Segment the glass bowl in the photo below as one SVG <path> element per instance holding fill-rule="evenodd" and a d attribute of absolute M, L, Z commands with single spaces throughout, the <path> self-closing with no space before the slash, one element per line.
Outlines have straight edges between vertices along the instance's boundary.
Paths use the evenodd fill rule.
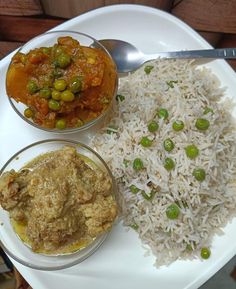
<path fill-rule="evenodd" d="M 8 96 L 10 103 L 15 112 L 25 121 L 29 124 L 39 129 L 46 131 L 60 134 L 73 133 L 82 131 L 91 127 L 100 122 L 102 126 L 106 120 L 106 116 L 112 111 L 113 102 L 114 102 L 117 91 L 118 85 L 118 76 L 115 64 L 106 48 L 101 44 L 94 38 L 86 34 L 78 32 L 64 30 L 66 31 L 52 31 L 39 35 L 32 39 L 20 48 L 16 53 L 23 53 L 25 54 L 36 48 L 45 47 L 50 47 L 57 43 L 58 37 L 69 36 L 78 41 L 83 46 L 99 49 L 103 51 L 110 59 L 114 69 L 115 75 L 114 87 L 112 87 L 113 92 L 112 94 L 113 96 L 111 100 L 106 106 L 97 117 L 93 118 L 87 122 L 77 127 L 69 127 L 64 129 L 50 128 L 45 127 L 40 125 L 36 123 L 30 118 L 25 117 L 24 111 L 27 107 L 24 103 L 18 102 L 12 97 Z M 9 68 L 6 77 L 6 91 L 8 91 L 7 79 L 9 75 Z M 63 78 L 59 76 L 58 79 Z"/>
<path fill-rule="evenodd" d="M 42 254 L 33 252 L 30 247 L 24 244 L 14 230 L 10 222 L 9 213 L 0 207 L 0 245 L 9 256 L 21 264 L 34 269 L 51 271 L 49 270 L 57 270 L 66 268 L 72 266 L 81 262 L 94 253 L 101 245 L 105 240 L 109 233 L 110 232 L 105 232 L 96 237 L 89 245 L 76 252 L 65 255 L 59 255 L 55 256 Z M 117 192 L 116 184 L 111 172 L 105 162 L 98 154 L 85 144 L 76 141 L 56 139 L 51 139 L 34 143 L 22 149 L 11 157 L 3 167 L 0 172 L 0 176 L 5 172 L 13 169 L 18 172 L 22 167 L 38 156 L 45 153 L 57 150 L 67 145 L 73 146 L 79 154 L 89 158 L 103 171 L 111 178 L 112 184 L 112 193 L 115 201 Z"/>

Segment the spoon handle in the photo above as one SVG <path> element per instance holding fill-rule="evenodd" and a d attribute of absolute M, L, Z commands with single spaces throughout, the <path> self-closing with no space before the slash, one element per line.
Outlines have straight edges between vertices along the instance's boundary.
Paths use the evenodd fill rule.
<path fill-rule="evenodd" d="M 181 58 L 190 59 L 201 58 L 226 59 L 236 59 L 236 48 L 223 48 L 221 49 L 217 49 L 197 50 L 188 50 L 184 51 L 168 52 L 161 52 L 154 54 L 145 55 L 145 61 L 152 60 L 160 57 L 161 58 Z"/>

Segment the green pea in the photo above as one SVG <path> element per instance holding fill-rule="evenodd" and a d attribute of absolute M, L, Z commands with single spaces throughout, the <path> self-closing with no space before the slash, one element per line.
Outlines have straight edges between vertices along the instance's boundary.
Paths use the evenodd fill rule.
<path fill-rule="evenodd" d="M 177 131 L 181 131 L 184 127 L 184 122 L 180 120 L 176 120 L 172 125 L 173 130 Z"/>
<path fill-rule="evenodd" d="M 59 91 L 62 91 L 66 89 L 67 85 L 66 81 L 63 79 L 57 79 L 59 80 L 55 80 L 54 84 L 54 88 Z"/>
<path fill-rule="evenodd" d="M 163 146 L 164 144 L 164 149 L 169 152 L 173 150 L 175 145 L 174 145 L 173 141 L 169 138 L 165 140 L 164 139 Z"/>
<path fill-rule="evenodd" d="M 146 74 L 150 74 L 151 70 L 155 67 L 151 65 L 148 65 L 144 67 L 144 70 Z"/>
<path fill-rule="evenodd" d="M 60 109 L 60 107 L 61 107 L 59 102 L 53 99 L 50 99 L 48 102 L 48 107 L 52 110 L 56 111 Z"/>
<path fill-rule="evenodd" d="M 35 81 L 34 80 L 30 80 L 27 84 L 27 89 L 30 94 L 32 94 L 36 93 L 39 89 L 39 88 Z"/>
<path fill-rule="evenodd" d="M 195 126 L 198 130 L 202 130 L 203 131 L 208 129 L 210 125 L 209 121 L 206 119 L 202 118 L 198 118 L 196 121 Z"/>
<path fill-rule="evenodd" d="M 71 62 L 71 57 L 67 54 L 63 53 L 59 55 L 56 60 L 57 64 L 60 68 L 66 68 Z"/>
<path fill-rule="evenodd" d="M 174 170 L 175 164 L 175 163 L 173 159 L 167 157 L 166 159 L 165 157 L 164 164 L 164 168 L 168 171 L 172 170 L 173 168 Z"/>
<path fill-rule="evenodd" d="M 47 99 L 51 97 L 51 92 L 50 88 L 42 88 L 39 92 L 40 97 Z"/>
<path fill-rule="evenodd" d="M 58 90 L 53 90 L 52 93 L 52 98 L 55 100 L 60 100 L 61 98 L 61 92 L 57 91 Z"/>
<path fill-rule="evenodd" d="M 53 49 L 53 53 L 55 57 L 56 57 L 63 53 L 64 51 L 64 49 L 60 46 L 58 45 L 54 45 Z"/>
<path fill-rule="evenodd" d="M 65 129 L 66 125 L 66 121 L 63 119 L 59 119 L 58 121 L 57 119 L 55 126 L 56 128 L 61 130 L 64 129 Z"/>
<path fill-rule="evenodd" d="M 64 75 L 63 74 L 63 73 L 60 69 L 56 68 L 55 68 L 52 73 L 52 75 L 54 78 L 58 78 Z"/>
<path fill-rule="evenodd" d="M 33 116 L 33 112 L 32 109 L 28 108 L 27 107 L 24 111 L 24 116 L 27 118 L 31 118 Z"/>
<path fill-rule="evenodd" d="M 211 109 L 212 108 L 206 107 L 203 112 L 204 115 L 208 114 L 210 111 L 213 115 L 214 111 Z"/>
<path fill-rule="evenodd" d="M 41 49 L 43 53 L 44 54 L 49 55 L 50 53 L 50 48 L 48 47 L 42 47 Z"/>
<path fill-rule="evenodd" d="M 204 247 L 201 249 L 201 257 L 204 259 L 208 259 L 210 257 L 211 253 L 211 252 L 208 248 Z"/>
<path fill-rule="evenodd" d="M 148 128 L 149 132 L 154 132 L 158 130 L 159 126 L 157 122 L 153 120 L 154 121 L 152 121 L 148 124 Z"/>
<path fill-rule="evenodd" d="M 194 159 L 199 155 L 199 151 L 197 147 L 193 144 L 192 145 L 188 145 L 185 149 L 185 152 L 188 158 L 190 159 Z"/>
<path fill-rule="evenodd" d="M 140 144 L 144 147 L 150 147 L 152 144 L 152 140 L 151 140 L 147 137 L 145 136 L 144 138 L 143 136 L 140 142 Z"/>
<path fill-rule="evenodd" d="M 142 160 L 140 158 L 136 158 L 135 160 L 134 158 L 133 165 L 133 169 L 137 171 L 143 169 L 144 167 Z"/>
<path fill-rule="evenodd" d="M 71 82 L 70 81 L 69 88 L 72 93 L 77 93 L 81 91 L 82 86 L 82 82 L 80 78 L 78 77 L 74 78 Z"/>
<path fill-rule="evenodd" d="M 141 190 L 134 185 L 132 185 L 130 187 L 130 191 L 134 194 L 136 194 Z"/>
<path fill-rule="evenodd" d="M 177 219 L 180 213 L 180 211 L 179 207 L 175 204 L 171 204 L 171 205 L 167 207 L 166 212 L 166 214 L 167 218 L 172 220 Z"/>
<path fill-rule="evenodd" d="M 166 109 L 162 108 L 158 111 L 158 117 L 160 118 L 167 119 L 169 115 L 168 111 Z"/>
<path fill-rule="evenodd" d="M 192 171 L 194 172 L 192 173 L 196 180 L 198 180 L 200 182 L 204 181 L 206 176 L 205 170 L 201 168 L 196 168 Z"/>
<path fill-rule="evenodd" d="M 116 96 L 116 100 L 121 102 L 125 100 L 125 96 L 118 94 Z"/>
<path fill-rule="evenodd" d="M 65 101 L 66 102 L 72 102 L 74 100 L 75 96 L 70 90 L 66 90 L 62 92 L 61 95 L 61 100 Z"/>

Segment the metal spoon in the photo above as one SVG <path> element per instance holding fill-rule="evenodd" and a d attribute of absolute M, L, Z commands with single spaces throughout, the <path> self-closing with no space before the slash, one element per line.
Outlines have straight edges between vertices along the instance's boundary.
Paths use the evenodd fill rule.
<path fill-rule="evenodd" d="M 220 59 L 218 58 L 227 59 L 236 59 L 236 48 L 209 49 L 205 50 L 191 50 L 187 51 L 165 52 L 160 52 L 153 54 L 145 54 L 143 53 L 130 43 L 121 40 L 113 39 L 103 39 L 98 41 L 108 50 L 117 66 L 118 73 L 124 73 L 131 72 L 137 69 L 145 63 L 145 62 L 159 58 L 179 58 L 192 59 L 201 58 Z"/>

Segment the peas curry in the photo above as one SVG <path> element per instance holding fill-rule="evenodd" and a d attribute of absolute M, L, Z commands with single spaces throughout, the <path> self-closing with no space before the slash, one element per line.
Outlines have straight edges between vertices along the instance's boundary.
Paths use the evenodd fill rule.
<path fill-rule="evenodd" d="M 7 73 L 6 87 L 8 96 L 26 105 L 27 107 L 24 112 L 24 116 L 33 120 L 34 123 L 45 128 L 54 129 L 52 128 L 61 129 L 79 127 L 101 115 L 109 106 L 115 93 L 117 77 L 116 70 L 113 62 L 109 56 L 100 49 L 82 46 L 78 41 L 68 36 L 64 37 L 59 37 L 56 44 L 51 47 L 41 47 L 30 51 L 26 54 L 19 52 L 13 57 Z"/>

